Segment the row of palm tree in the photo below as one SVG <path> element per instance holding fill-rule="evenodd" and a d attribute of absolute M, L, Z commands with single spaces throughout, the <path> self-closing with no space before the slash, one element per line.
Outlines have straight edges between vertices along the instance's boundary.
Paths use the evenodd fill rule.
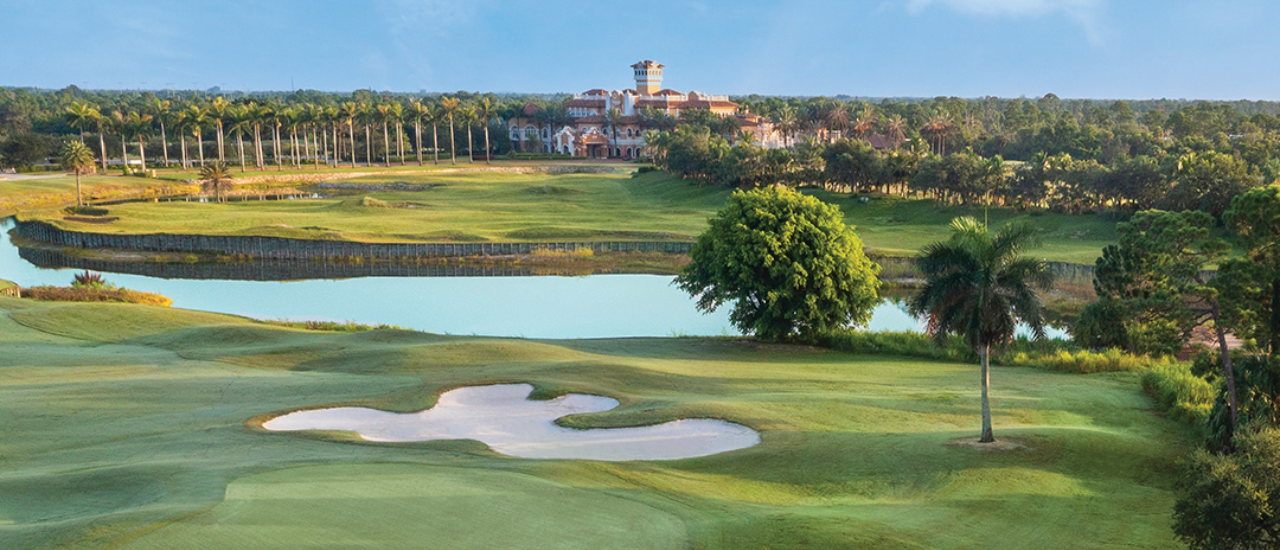
<path fill-rule="evenodd" d="M 348 101 L 334 107 L 305 103 L 287 104 L 246 100 L 232 102 L 218 96 L 205 103 L 193 102 L 179 106 L 168 100 L 155 99 L 142 111 L 110 110 L 77 100 L 65 109 L 64 118 L 69 125 L 79 131 L 80 142 L 84 144 L 87 132 L 96 132 L 102 169 L 107 170 L 106 134 L 113 134 L 121 137 L 121 156 L 128 166 L 129 158 L 126 142 L 135 141 L 144 167 L 146 140 L 159 131 L 165 165 L 169 164 L 170 130 L 177 132 L 181 154 L 180 163 L 185 170 L 191 168 L 192 160 L 188 158 L 188 137 L 195 141 L 200 167 L 206 164 L 204 138 L 211 134 L 216 141 L 217 162 L 227 162 L 227 136 L 236 138 L 236 158 L 242 172 L 248 169 L 249 157 L 245 151 L 245 140 L 252 141 L 252 165 L 259 170 L 267 169 L 264 142 L 268 141 L 275 167 L 281 171 L 286 164 L 299 169 L 309 159 L 317 169 L 323 163 L 336 166 L 345 160 L 353 167 L 359 164 L 356 131 L 362 128 L 364 136 L 364 164 L 373 165 L 379 155 L 384 166 L 389 166 L 393 156 L 405 161 L 405 125 L 413 124 L 416 161 L 423 165 L 423 125 L 430 124 L 432 161 L 439 165 L 439 134 L 441 125 L 448 124 L 450 163 L 457 164 L 455 129 L 458 122 L 466 127 L 468 143 L 473 143 L 473 127 L 478 124 L 482 126 L 486 153 L 491 151 L 489 125 L 499 119 L 500 105 L 488 97 L 467 103 L 446 95 L 435 102 L 419 98 L 406 101 L 366 102 Z M 382 155 L 375 153 L 376 130 L 381 127 Z M 474 161 L 472 148 L 468 147 L 468 156 Z M 394 149 L 390 137 L 395 130 Z"/>

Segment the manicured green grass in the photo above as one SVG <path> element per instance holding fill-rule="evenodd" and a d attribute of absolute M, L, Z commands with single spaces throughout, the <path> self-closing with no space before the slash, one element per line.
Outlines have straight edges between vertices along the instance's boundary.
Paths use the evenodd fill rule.
<path fill-rule="evenodd" d="M 347 182 L 400 182 L 441 184 L 427 191 L 376 192 L 316 200 L 235 202 L 224 204 L 172 203 L 118 205 L 110 209 L 115 222 L 90 224 L 54 219 L 58 224 L 71 229 L 124 233 L 172 233 L 253 235 L 374 242 L 502 242 L 691 240 L 704 230 L 707 219 L 723 205 L 728 189 L 703 187 L 657 172 L 640 176 L 584 174 L 570 175 L 528 175 L 493 173 L 424 173 L 365 177 Z M 865 203 L 841 194 L 812 192 L 824 200 L 839 205 L 872 253 L 884 255 L 911 255 L 927 243 L 947 238 L 951 219 L 963 215 L 987 216 L 993 224 L 1023 219 L 1045 230 L 1045 246 L 1036 253 L 1054 261 L 1092 263 L 1115 237 L 1115 223 L 1092 216 L 1072 216 L 1048 213 L 1035 216 L 1004 208 L 940 207 L 932 200 L 877 199 Z"/>
<path fill-rule="evenodd" d="M 259 235 L 389 242 L 422 241 L 459 242 L 501 242 L 575 240 L 685 240 L 701 231 L 707 218 L 722 205 L 725 191 L 692 189 L 683 182 L 661 175 L 633 179 L 626 175 L 569 174 L 563 175 L 484 173 L 456 173 L 414 177 L 398 175 L 347 180 L 374 183 L 405 181 L 440 185 L 426 191 L 388 192 L 361 194 L 316 200 L 235 202 L 215 204 L 177 202 L 127 204 L 110 207 L 114 222 L 89 224 L 63 221 L 59 224 L 74 229 L 122 233 L 169 233 Z"/>
<path fill-rule="evenodd" d="M 1045 245 L 1031 252 L 1036 255 L 1056 261 L 1091 264 L 1100 256 L 1103 247 L 1116 241 L 1115 223 L 1092 215 L 1074 215 L 1047 213 L 1036 215 L 1005 208 L 983 208 L 979 206 L 940 206 L 933 200 L 908 200 L 893 198 L 871 200 L 865 203 L 841 194 L 818 192 L 817 196 L 825 201 L 839 205 L 845 214 L 847 223 L 855 226 L 864 243 L 882 255 L 900 256 L 911 255 L 929 243 L 947 239 L 951 232 L 950 221 L 956 217 L 969 216 L 997 225 L 1014 221 L 1027 222 L 1041 229 Z"/>
<path fill-rule="evenodd" d="M 965 444 L 979 429 L 975 366 L 720 339 L 652 339 L 541 341 L 438 336 L 390 329 L 351 333 L 309 332 L 206 313 L 132 305 L 54 304 L 0 297 L 0 418 L 5 418 L 0 460 L 0 548 L 518 548 L 525 547 L 755 549 L 812 548 L 1173 548 L 1169 524 L 1173 462 L 1192 445 L 1190 428 L 1161 417 L 1140 390 L 1135 373 L 1075 375 L 999 366 L 993 372 L 996 433 L 1012 446 L 979 450 Z M 531 382 L 542 397 L 574 390 L 611 396 L 622 402 L 616 411 L 567 419 L 571 426 L 625 426 L 689 416 L 726 418 L 761 430 L 762 444 L 711 457 L 665 462 L 540 461 L 501 457 L 476 442 L 368 443 L 340 433 L 268 433 L 254 423 L 295 408 L 349 403 L 407 412 L 429 406 L 438 392 L 454 386 L 500 382 Z"/>

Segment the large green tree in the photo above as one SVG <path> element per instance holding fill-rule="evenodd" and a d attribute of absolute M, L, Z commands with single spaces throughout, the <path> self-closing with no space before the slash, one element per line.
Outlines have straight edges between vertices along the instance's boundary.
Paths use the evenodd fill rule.
<path fill-rule="evenodd" d="M 969 216 L 953 220 L 953 234 L 949 240 L 927 245 L 915 263 L 926 283 L 909 302 L 911 313 L 928 318 L 927 332 L 939 341 L 958 334 L 980 357 L 982 431 L 980 442 L 994 442 L 990 405 L 990 374 L 989 363 L 991 347 L 1011 343 L 1018 322 L 1026 323 L 1036 338 L 1043 338 L 1045 325 L 1042 302 L 1034 290 L 1051 288 L 1053 278 L 1045 261 L 1022 255 L 1025 249 L 1038 244 L 1037 230 L 1028 224 L 1007 224 L 993 232 L 984 224 Z"/>
<path fill-rule="evenodd" d="M 677 284 L 696 298 L 700 310 L 710 311 L 732 302 L 731 320 L 741 331 L 768 340 L 811 338 L 829 330 L 867 323 L 877 300 L 879 266 L 865 256 L 862 244 L 851 227 L 844 224 L 839 208 L 789 190 L 772 187 L 733 193 L 723 209 L 710 220 L 710 228 L 698 238 L 690 253 L 692 260 L 677 279 Z"/>
<path fill-rule="evenodd" d="M 1280 356 L 1280 184 L 1253 189 L 1234 198 L 1224 218 L 1228 226 L 1239 236 L 1239 240 L 1246 253 L 1244 258 L 1233 259 L 1223 263 L 1214 284 L 1223 292 L 1224 315 L 1238 336 L 1251 339 L 1263 350 L 1274 356 Z"/>

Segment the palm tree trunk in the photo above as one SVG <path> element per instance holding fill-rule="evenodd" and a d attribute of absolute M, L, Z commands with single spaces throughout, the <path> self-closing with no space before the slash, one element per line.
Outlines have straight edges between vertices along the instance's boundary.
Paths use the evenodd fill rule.
<path fill-rule="evenodd" d="M 238 157 L 241 167 L 241 171 L 243 174 L 246 170 L 246 164 L 244 152 L 243 131 L 237 131 L 238 149 Z"/>
<path fill-rule="evenodd" d="M 139 151 L 142 164 L 142 168 L 144 175 L 146 172 L 145 149 L 145 144 L 141 134 L 140 133 L 138 137 L 139 141 Z"/>
<path fill-rule="evenodd" d="M 83 206 L 82 199 L 81 182 L 80 178 L 81 170 L 78 166 L 75 170 L 76 186 L 76 201 L 77 207 Z"/>
<path fill-rule="evenodd" d="M 217 138 L 219 158 L 219 162 L 225 163 L 225 156 L 223 134 L 223 127 L 221 117 L 217 121 Z"/>
<path fill-rule="evenodd" d="M 987 344 L 983 344 L 980 350 L 981 368 L 981 401 L 982 431 L 980 442 L 985 443 L 995 442 L 993 434 L 989 395 L 990 386 L 989 351 L 990 346 Z"/>
<path fill-rule="evenodd" d="M 434 164 L 437 165 L 439 164 L 438 146 L 438 139 L 437 124 L 434 120 L 432 124 L 433 134 L 433 152 Z"/>
<path fill-rule="evenodd" d="M 451 154 L 451 164 L 456 165 L 456 145 L 454 129 L 454 125 L 452 116 L 450 116 L 449 124 L 450 132 Z"/>
<path fill-rule="evenodd" d="M 108 168 L 107 163 L 107 152 L 105 148 L 105 143 L 104 134 L 100 128 L 99 132 L 100 144 L 100 152 L 101 156 L 102 168 L 104 175 L 106 174 Z"/>
<path fill-rule="evenodd" d="M 258 170 L 263 170 L 263 153 L 261 145 L 260 124 L 254 124 L 254 137 L 255 159 L 255 165 Z"/>
<path fill-rule="evenodd" d="M 189 162 L 187 157 L 188 153 L 187 148 L 185 142 L 185 134 L 180 135 L 181 158 L 183 169 L 185 170 L 190 168 Z"/>
<path fill-rule="evenodd" d="M 369 167 L 373 166 L 372 144 L 371 133 L 371 129 L 369 124 L 365 124 L 364 126 L 366 138 L 366 163 Z"/>
<path fill-rule="evenodd" d="M 406 165 L 403 151 L 403 142 L 404 138 L 403 133 L 403 123 L 397 120 L 397 132 L 398 138 L 397 145 L 397 149 L 400 165 L 402 166 Z"/>
<path fill-rule="evenodd" d="M 162 138 L 162 147 L 164 162 L 167 169 L 169 162 L 168 152 L 167 145 L 167 138 L 165 125 L 162 121 L 160 124 L 161 128 Z"/>
<path fill-rule="evenodd" d="M 204 152 L 203 149 L 202 134 L 197 134 L 198 142 L 198 149 L 200 161 L 200 165 L 201 167 L 205 166 Z"/>
<path fill-rule="evenodd" d="M 423 161 L 421 151 L 422 146 L 421 137 L 421 125 L 420 120 L 415 120 L 415 146 L 418 165 L 422 167 Z"/>
<path fill-rule="evenodd" d="M 468 142 L 468 151 L 469 163 L 474 163 L 473 144 L 474 143 L 472 129 L 473 125 L 468 124 L 467 128 Z"/>
<path fill-rule="evenodd" d="M 278 171 L 282 171 L 281 150 L 279 140 L 279 124 L 273 126 L 273 157 Z"/>
<path fill-rule="evenodd" d="M 351 167 L 354 168 L 356 167 L 356 148 L 354 134 L 354 124 L 348 124 L 350 138 L 351 148 Z"/>
<path fill-rule="evenodd" d="M 122 153 L 124 165 L 124 171 L 126 174 L 131 172 L 127 155 L 127 140 L 122 132 L 121 138 L 122 146 Z"/>
<path fill-rule="evenodd" d="M 489 128 L 487 122 L 484 128 L 485 152 L 486 164 L 491 164 L 491 155 L 489 135 Z"/>
<path fill-rule="evenodd" d="M 384 167 L 389 167 L 390 163 L 389 162 L 390 149 L 389 144 L 389 132 L 388 125 L 384 120 Z"/>

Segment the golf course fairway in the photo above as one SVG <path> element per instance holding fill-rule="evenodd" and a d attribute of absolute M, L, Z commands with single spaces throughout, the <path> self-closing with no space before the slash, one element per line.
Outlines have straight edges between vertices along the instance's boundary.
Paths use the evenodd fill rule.
<path fill-rule="evenodd" d="M 889 356 L 855 355 L 802 346 L 766 345 L 740 339 L 636 339 L 543 341 L 447 336 L 392 330 L 344 333 L 305 331 L 209 313 L 134 305 L 49 303 L 0 297 L 0 409 L 7 435 L 0 443 L 0 549 L 400 548 L 877 549 L 1176 548 L 1169 523 L 1176 460 L 1194 445 L 1193 430 L 1161 416 L 1132 373 L 1081 375 L 999 366 L 991 374 L 997 447 L 978 448 L 978 375 L 976 366 Z M 441 392 L 466 385 L 532 383 L 536 400 L 574 392 L 611 397 L 620 403 L 614 410 L 565 417 L 560 423 L 578 428 L 650 425 L 682 418 L 717 418 L 758 430 L 760 445 L 705 457 L 670 461 L 535 460 L 504 457 L 473 440 L 373 443 L 344 432 L 268 432 L 260 423 L 295 409 L 352 405 L 404 412 L 430 408 Z"/>

